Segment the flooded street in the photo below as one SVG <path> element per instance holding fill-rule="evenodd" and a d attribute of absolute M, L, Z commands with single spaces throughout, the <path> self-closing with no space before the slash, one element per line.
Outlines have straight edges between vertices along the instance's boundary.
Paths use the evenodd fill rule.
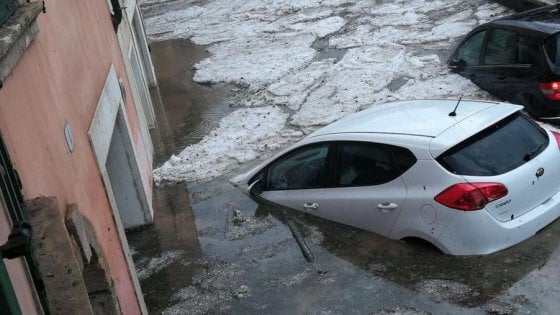
<path fill-rule="evenodd" d="M 408 244 L 301 213 L 255 202 L 230 185 L 227 175 L 202 184 L 172 184 L 155 186 L 155 225 L 127 233 L 148 308 L 151 314 L 286 314 L 290 313 L 333 314 L 506 314 L 555 313 L 560 307 L 560 222 L 555 222 L 534 237 L 512 248 L 489 256 L 461 257 L 447 256 L 424 244 Z M 192 81 L 193 65 L 208 54 L 203 47 L 194 45 L 186 40 L 168 40 L 150 45 L 160 85 L 153 93 L 158 121 L 153 136 L 157 154 L 155 160 L 158 165 L 213 130 L 221 118 L 233 111 L 232 105 L 247 91 L 240 87 L 224 84 L 203 85 Z M 304 238 L 314 258 L 311 263 L 306 260 L 287 223 L 292 222 Z M 321 53 L 330 58 L 340 58 L 343 52 L 326 50 Z M 394 80 L 395 88 L 404 83 Z"/>
<path fill-rule="evenodd" d="M 188 187 L 173 185 L 158 189 L 158 209 L 154 226 L 127 235 L 135 252 L 134 256 L 150 312 L 167 314 L 264 313 L 279 314 L 292 313 L 361 314 L 400 309 L 413 310 L 413 314 L 462 314 L 491 312 L 496 314 L 525 313 L 552 313 L 558 306 L 558 274 L 556 268 L 560 262 L 559 244 L 560 222 L 556 222 L 531 239 L 508 250 L 487 256 L 467 257 L 448 256 L 422 244 L 406 244 L 294 211 L 285 211 L 269 205 L 255 203 L 223 180 L 219 179 L 208 183 Z M 305 239 L 314 258 L 312 263 L 307 262 L 286 223 L 292 220 Z"/>
<path fill-rule="evenodd" d="M 156 153 L 155 160 L 157 166 L 162 163 L 172 154 L 177 154 L 186 146 L 199 142 L 204 136 L 217 127 L 219 121 L 234 110 L 230 107 L 229 100 L 239 89 L 229 84 L 216 84 L 211 86 L 207 85 L 196 84 L 192 79 L 194 73 L 193 65 L 209 55 L 204 48 L 193 44 L 187 40 L 171 40 L 151 44 L 153 63 L 156 70 L 159 86 L 151 91 L 154 102 L 154 108 L 157 115 L 157 127 L 152 131 L 155 135 L 154 144 Z"/>

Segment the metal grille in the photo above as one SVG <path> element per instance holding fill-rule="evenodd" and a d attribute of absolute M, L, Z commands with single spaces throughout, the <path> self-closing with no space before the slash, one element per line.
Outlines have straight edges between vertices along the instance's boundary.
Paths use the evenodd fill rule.
<path fill-rule="evenodd" d="M 17 6 L 17 0 L 0 0 L 0 26 L 13 14 Z"/>
<path fill-rule="evenodd" d="M 22 185 L 17 172 L 14 168 L 9 155 L 2 136 L 0 132 L 0 187 L 12 224 L 15 225 L 23 221 L 29 221 L 23 209 L 23 204 Z M 35 255 L 32 251 L 24 257 L 35 286 L 39 299 L 45 313 L 45 314 L 49 314 L 46 299 L 46 294 L 44 288 L 44 284 L 40 276 Z"/>

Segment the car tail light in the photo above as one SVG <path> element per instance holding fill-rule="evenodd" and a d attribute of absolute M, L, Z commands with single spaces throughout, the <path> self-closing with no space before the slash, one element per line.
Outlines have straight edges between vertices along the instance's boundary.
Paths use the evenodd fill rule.
<path fill-rule="evenodd" d="M 551 131 L 556 139 L 559 149 L 560 149 L 560 133 L 556 131 Z"/>
<path fill-rule="evenodd" d="M 551 82 L 547 83 L 539 83 L 539 87 L 542 92 L 548 99 L 553 100 L 560 100 L 560 82 Z"/>
<path fill-rule="evenodd" d="M 508 191 L 504 185 L 500 183 L 460 183 L 449 187 L 437 195 L 434 199 L 441 204 L 454 209 L 469 211 L 482 209 L 490 202 L 501 198 L 507 195 Z"/>

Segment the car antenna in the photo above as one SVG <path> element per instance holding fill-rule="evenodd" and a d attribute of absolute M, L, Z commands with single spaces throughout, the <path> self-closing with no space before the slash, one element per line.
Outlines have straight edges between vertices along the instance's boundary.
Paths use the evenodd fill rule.
<path fill-rule="evenodd" d="M 453 117 L 456 116 L 456 111 L 458 107 L 460 102 L 461 102 L 462 98 L 462 96 L 461 96 L 458 101 L 455 107 L 452 112 L 449 113 L 449 116 Z"/>

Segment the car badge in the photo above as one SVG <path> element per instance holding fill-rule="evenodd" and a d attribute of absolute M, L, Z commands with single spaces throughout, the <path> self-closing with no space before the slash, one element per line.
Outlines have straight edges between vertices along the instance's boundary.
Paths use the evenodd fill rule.
<path fill-rule="evenodd" d="M 535 174 L 538 180 L 544 173 L 544 168 L 540 167 L 542 168 L 537 169 L 536 173 Z"/>

